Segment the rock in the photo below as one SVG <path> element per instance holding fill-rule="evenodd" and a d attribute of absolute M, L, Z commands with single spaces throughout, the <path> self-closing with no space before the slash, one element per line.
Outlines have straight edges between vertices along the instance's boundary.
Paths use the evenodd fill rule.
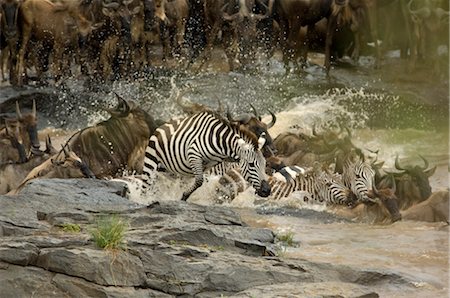
<path fill-rule="evenodd" d="M 87 248 L 52 248 L 50 249 L 42 249 L 39 255 L 36 265 L 50 271 L 83 278 L 101 285 L 116 286 L 142 286 L 145 280 L 145 276 L 142 264 L 139 258 L 123 251 L 115 251 L 99 250 Z"/>
<path fill-rule="evenodd" d="M 291 260 L 265 256 L 273 255 L 274 233 L 267 229 L 247 227 L 236 211 L 225 207 L 204 206 L 178 201 L 157 202 L 147 206 L 138 205 L 119 195 L 123 183 L 91 179 L 74 179 L 70 180 L 42 179 L 29 184 L 17 197 L 0 196 L 0 280 L 2 287 L 0 296 L 11 297 L 23 296 L 52 297 L 70 296 L 75 297 L 157 297 L 184 296 L 217 297 L 222 295 L 240 297 L 280 296 L 293 297 L 297 296 L 376 297 L 376 289 L 391 284 L 402 285 L 402 289 L 413 287 L 407 279 L 394 273 L 374 271 L 337 265 L 316 263 L 305 260 Z M 118 216 L 128 225 L 124 239 L 126 250 L 109 251 L 95 248 L 90 233 L 99 217 Z M 75 232 L 66 232 L 63 228 L 69 223 L 81 228 Z"/>

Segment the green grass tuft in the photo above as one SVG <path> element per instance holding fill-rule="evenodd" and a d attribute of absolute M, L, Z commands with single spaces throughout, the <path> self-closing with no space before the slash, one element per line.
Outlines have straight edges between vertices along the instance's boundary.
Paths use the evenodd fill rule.
<path fill-rule="evenodd" d="M 284 243 L 289 246 L 293 246 L 294 244 L 293 238 L 294 236 L 294 232 L 290 231 L 287 232 L 283 233 L 280 233 L 276 235 L 277 240 Z"/>
<path fill-rule="evenodd" d="M 65 223 L 60 226 L 60 227 L 64 232 L 77 233 L 81 232 L 81 228 L 79 224 L 69 223 Z"/>
<path fill-rule="evenodd" d="M 113 215 L 103 217 L 97 220 L 96 226 L 91 232 L 91 234 L 95 243 L 99 248 L 106 249 L 125 249 L 124 235 L 128 225 L 126 221 L 118 216 Z"/>

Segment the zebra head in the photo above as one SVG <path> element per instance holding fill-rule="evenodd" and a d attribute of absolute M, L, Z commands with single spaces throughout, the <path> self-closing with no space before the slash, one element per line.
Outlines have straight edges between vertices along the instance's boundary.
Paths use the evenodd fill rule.
<path fill-rule="evenodd" d="M 243 176 L 256 190 L 257 195 L 264 197 L 268 197 L 271 193 L 271 188 L 267 180 L 266 173 L 265 174 L 266 161 L 260 149 L 265 145 L 265 133 L 262 133 L 258 140 L 258 148 L 254 148 L 253 144 L 248 143 L 242 138 L 238 140 L 238 145 L 239 163 Z"/>

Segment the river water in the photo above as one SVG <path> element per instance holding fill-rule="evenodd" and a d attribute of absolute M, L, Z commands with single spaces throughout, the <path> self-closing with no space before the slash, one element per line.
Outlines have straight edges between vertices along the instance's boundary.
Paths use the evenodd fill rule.
<path fill-rule="evenodd" d="M 427 67 L 413 73 L 407 72 L 405 63 L 395 57 L 385 61 L 383 69 L 375 70 L 371 67 L 372 61 L 363 61 L 360 67 L 344 66 L 331 70 L 331 78 L 327 78 L 319 66 L 313 65 L 301 74 L 285 74 L 281 63 L 276 58 L 252 73 L 226 72 L 222 53 L 216 53 L 217 61 L 204 72 L 196 75 L 182 71 L 150 70 L 147 76 L 103 86 L 96 86 L 96 91 L 86 91 L 86 81 L 82 83 L 77 79 L 67 80 L 64 91 L 59 92 L 55 102 L 38 104 L 45 115 L 39 124 L 44 127 L 42 135 L 49 133 L 59 142 L 63 142 L 72 131 L 93 124 L 108 116 L 100 108 L 115 102 L 113 90 L 125 98 L 137 100 L 152 116 L 166 120 L 183 114 L 170 96 L 173 92 L 170 81 L 173 77 L 180 88 L 190 87 L 184 98 L 216 108 L 219 101 L 230 108 L 232 113 L 251 112 L 250 102 L 265 116 L 269 109 L 277 114 L 277 123 L 270 131 L 272 138 L 285 131 L 302 131 L 310 132 L 313 124 L 320 128 L 344 123 L 353 130 L 352 141 L 362 149 L 379 150 L 378 160 L 384 160 L 386 168 L 393 168 L 395 156 L 399 155 L 402 164 L 423 164 L 417 154 L 422 155 L 438 168 L 431 181 L 433 191 L 448 189 L 449 178 L 448 121 L 448 74 L 434 76 Z M 352 221 L 338 218 L 323 206 L 305 205 L 295 196 L 279 202 L 268 202 L 255 196 L 252 190 L 248 190 L 230 202 L 219 202 L 237 209 L 249 225 L 272 228 L 277 234 L 292 233 L 295 245 L 282 247 L 281 256 L 287 258 L 304 258 L 312 261 L 339 264 L 396 273 L 410 281 L 411 287 L 393 284 L 388 287 L 373 285 L 373 289 L 383 297 L 448 297 L 449 283 L 448 269 L 449 229 L 447 224 L 404 221 L 388 225 L 375 224 L 365 221 Z M 143 195 L 133 187 L 139 183 L 133 179 L 130 183 L 131 199 L 144 203 L 156 200 L 178 200 L 185 188 L 193 180 L 168 177 L 158 174 L 156 187 Z M 200 204 L 219 204 L 214 191 L 218 177 L 210 177 L 207 183 L 194 193 L 189 201 Z"/>

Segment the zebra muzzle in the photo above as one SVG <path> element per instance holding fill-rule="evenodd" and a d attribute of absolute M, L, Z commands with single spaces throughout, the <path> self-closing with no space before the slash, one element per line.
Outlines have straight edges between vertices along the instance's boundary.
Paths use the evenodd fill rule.
<path fill-rule="evenodd" d="M 271 187 L 268 182 L 267 180 L 263 180 L 260 187 L 256 192 L 257 195 L 261 197 L 268 197 L 271 193 Z"/>

